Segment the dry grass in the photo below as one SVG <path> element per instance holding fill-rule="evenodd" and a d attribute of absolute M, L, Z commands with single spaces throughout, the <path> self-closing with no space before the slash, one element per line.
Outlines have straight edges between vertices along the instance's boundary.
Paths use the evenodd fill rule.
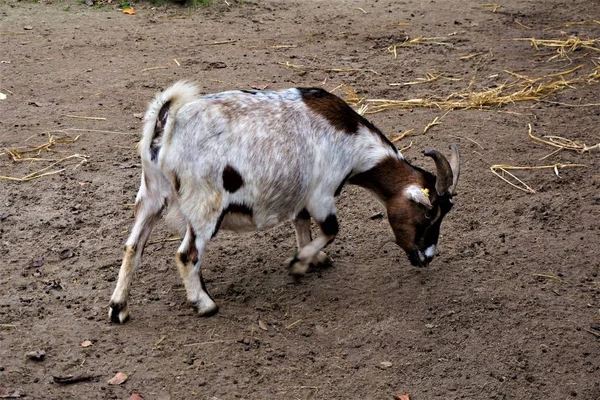
<path fill-rule="evenodd" d="M 390 45 L 387 49 L 394 57 L 394 59 L 397 59 L 397 52 L 398 48 L 417 45 L 441 45 L 450 47 L 454 44 L 443 41 L 447 38 L 443 37 L 417 37 L 412 39 L 408 39 L 403 42 Z"/>
<path fill-rule="evenodd" d="M 556 175 L 559 176 L 558 169 L 573 167 L 586 167 L 586 165 L 580 164 L 568 164 L 556 163 L 556 164 L 536 166 L 514 166 L 503 164 L 497 164 L 490 167 L 491 172 L 510 185 L 518 189 L 527 193 L 535 194 L 536 191 L 509 171 L 513 170 L 530 170 L 553 169 Z"/>
<path fill-rule="evenodd" d="M 533 133 L 533 129 L 531 124 L 528 124 L 528 134 L 531 139 L 537 142 L 545 144 L 557 148 L 557 150 L 542 158 L 542 160 L 562 150 L 568 150 L 577 152 L 581 154 L 595 150 L 600 151 L 600 143 L 591 146 L 587 146 L 587 145 L 578 141 L 565 138 L 558 136 L 544 136 L 543 138 L 535 136 Z"/>
<path fill-rule="evenodd" d="M 512 40 L 519 41 L 529 41 L 536 50 L 548 49 L 555 49 L 557 54 L 549 58 L 549 61 L 557 58 L 572 60 L 568 55 L 578 50 L 584 49 L 595 52 L 600 52 L 599 43 L 598 39 L 582 39 L 574 35 L 572 35 L 565 39 L 538 39 L 530 37 L 531 38 L 517 38 Z"/>
<path fill-rule="evenodd" d="M 29 148 L 25 146 L 14 148 L 5 148 L 3 154 L 9 155 L 15 163 L 28 162 L 31 164 L 38 162 L 51 162 L 47 166 L 37 170 L 22 177 L 16 177 L 0 175 L 0 179 L 18 182 L 25 182 L 62 172 L 66 168 L 50 170 L 60 164 L 64 164 L 69 161 L 78 161 L 74 169 L 88 160 L 89 156 L 80 154 L 75 154 L 67 156 L 62 156 L 58 158 L 45 158 L 41 155 L 47 152 L 55 154 L 63 153 L 55 148 L 58 145 L 75 143 L 81 136 L 81 134 L 73 138 L 67 137 L 57 137 L 53 132 L 48 132 L 46 142 L 40 145 Z"/>
<path fill-rule="evenodd" d="M 567 79 L 567 75 L 571 75 L 583 67 L 582 65 L 572 69 L 540 77 L 531 77 L 509 71 L 503 71 L 514 79 L 507 78 L 506 82 L 495 86 L 478 90 L 473 90 L 474 82 L 473 80 L 466 89 L 451 94 L 444 98 L 435 97 L 425 98 L 416 98 L 403 100 L 381 99 L 361 99 L 359 104 L 364 103 L 369 104 L 369 109 L 365 113 L 370 114 L 396 109 L 427 108 L 437 108 L 445 110 L 464 109 L 484 109 L 512 104 L 525 101 L 541 101 L 564 90 L 573 88 L 577 84 L 587 83 L 592 84 L 597 83 L 600 78 L 600 71 L 598 65 L 590 74 Z"/>

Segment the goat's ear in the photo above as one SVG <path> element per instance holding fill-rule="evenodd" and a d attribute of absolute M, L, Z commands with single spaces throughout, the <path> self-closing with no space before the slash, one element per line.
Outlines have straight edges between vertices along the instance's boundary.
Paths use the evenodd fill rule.
<path fill-rule="evenodd" d="M 428 209 L 433 208 L 428 195 L 428 189 L 424 189 L 414 184 L 411 184 L 404 189 L 404 195 L 411 200 L 420 204 L 424 206 Z"/>

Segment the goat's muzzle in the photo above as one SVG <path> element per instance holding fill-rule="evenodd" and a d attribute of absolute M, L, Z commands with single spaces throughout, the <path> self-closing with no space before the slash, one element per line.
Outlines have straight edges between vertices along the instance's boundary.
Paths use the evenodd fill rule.
<path fill-rule="evenodd" d="M 412 265 L 416 267 L 423 268 L 427 267 L 432 259 L 431 257 L 426 257 L 424 253 L 417 249 L 415 249 L 407 253 L 407 255 L 409 260 L 411 264 Z"/>

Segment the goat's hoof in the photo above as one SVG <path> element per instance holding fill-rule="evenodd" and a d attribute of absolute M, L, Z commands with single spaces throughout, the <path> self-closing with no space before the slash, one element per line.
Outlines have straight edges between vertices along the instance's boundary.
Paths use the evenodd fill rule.
<path fill-rule="evenodd" d="M 219 309 L 218 305 L 207 295 L 206 298 L 199 300 L 191 302 L 191 303 L 195 308 L 199 316 L 204 317 L 209 317 L 214 315 L 218 313 Z"/>
<path fill-rule="evenodd" d="M 331 258 L 324 252 L 320 251 L 314 258 L 312 262 L 311 261 L 311 266 L 313 266 L 319 268 L 326 268 L 331 266 L 333 262 Z"/>
<path fill-rule="evenodd" d="M 289 259 L 288 266 L 289 274 L 291 275 L 295 278 L 299 278 L 305 276 L 308 270 L 308 264 L 303 263 L 298 259 L 296 254 L 290 261 Z"/>
<path fill-rule="evenodd" d="M 129 320 L 129 311 L 127 303 L 115 303 L 111 302 L 109 305 L 109 309 L 108 313 L 111 321 L 118 324 L 123 324 Z"/>
<path fill-rule="evenodd" d="M 218 305 L 215 303 L 210 307 L 205 307 L 201 308 L 200 306 L 196 305 L 197 312 L 199 316 L 204 317 L 210 317 L 218 313 L 219 309 Z"/>

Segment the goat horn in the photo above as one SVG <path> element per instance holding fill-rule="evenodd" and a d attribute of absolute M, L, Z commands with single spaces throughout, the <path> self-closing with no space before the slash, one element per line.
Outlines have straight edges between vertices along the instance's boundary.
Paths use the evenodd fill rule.
<path fill-rule="evenodd" d="M 450 160 L 450 166 L 452 171 L 453 177 L 452 184 L 449 190 L 451 195 L 456 195 L 456 188 L 458 180 L 460 173 L 460 157 L 458 147 L 456 144 L 450 144 L 450 148 L 452 152 Z"/>
<path fill-rule="evenodd" d="M 451 188 L 453 181 L 453 171 L 448 161 L 445 156 L 436 150 L 426 150 L 423 154 L 433 159 L 436 165 L 437 173 L 436 184 L 435 188 L 438 195 L 442 195 L 446 194 L 449 188 Z"/>

